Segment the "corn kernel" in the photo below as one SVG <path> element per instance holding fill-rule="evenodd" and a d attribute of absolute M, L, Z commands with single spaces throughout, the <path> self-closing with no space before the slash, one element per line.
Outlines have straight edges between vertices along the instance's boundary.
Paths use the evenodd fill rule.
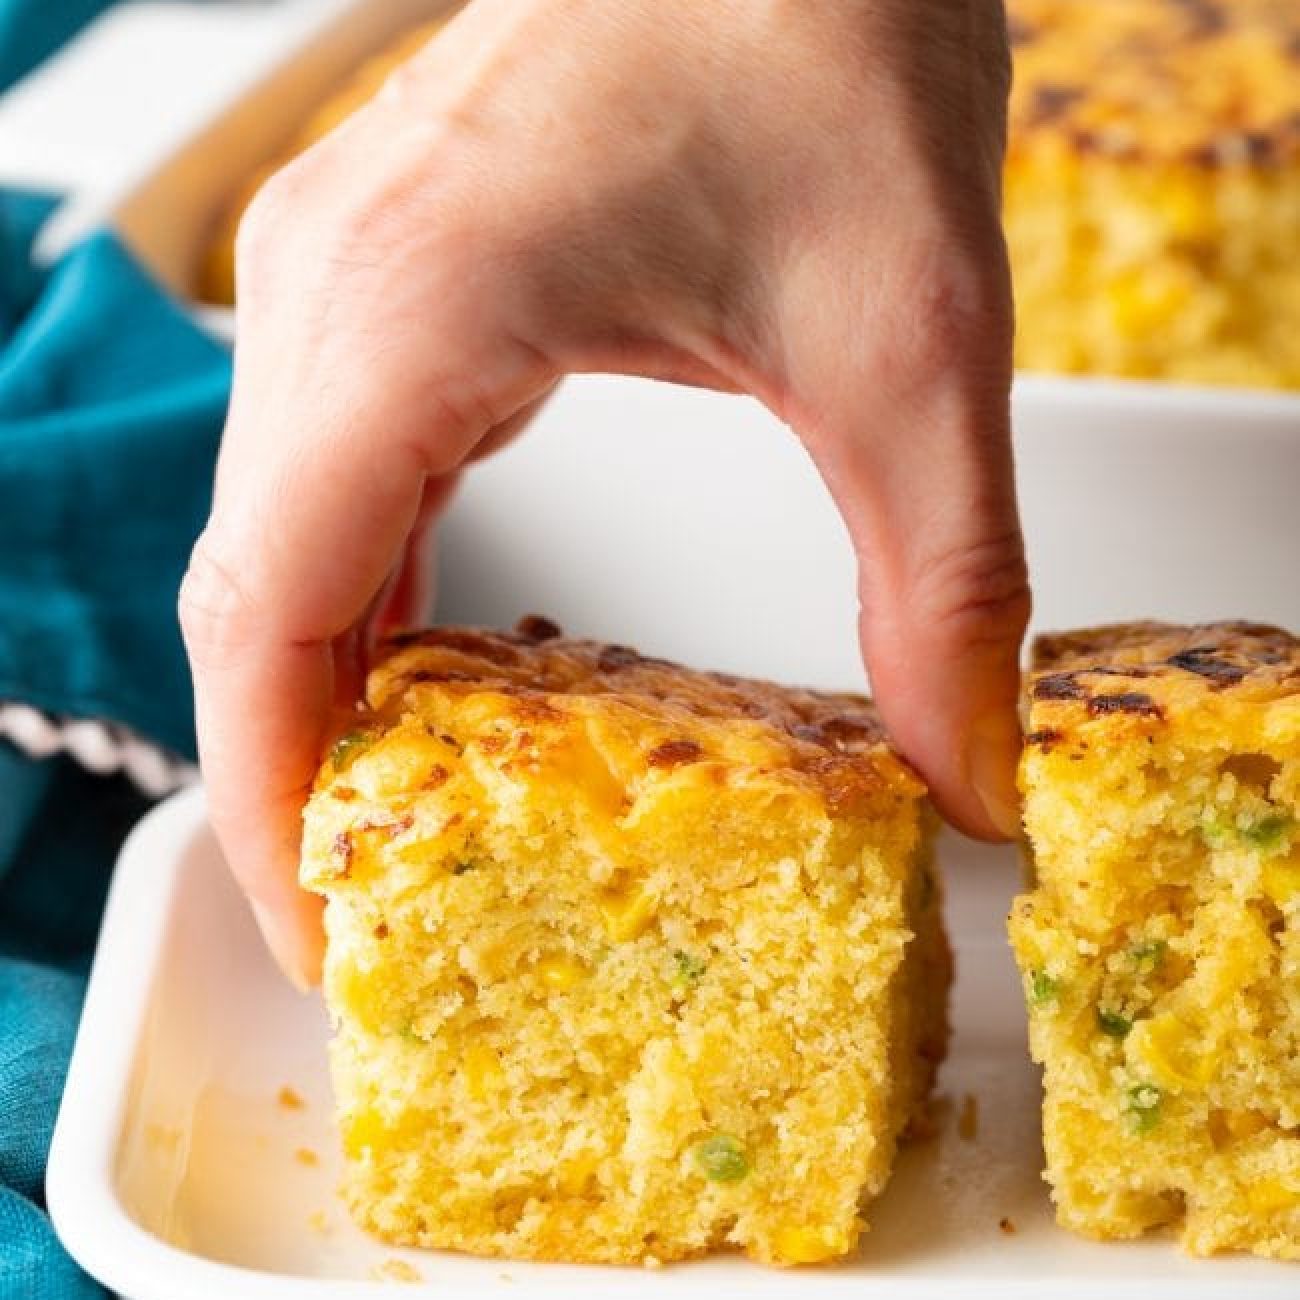
<path fill-rule="evenodd" d="M 629 941 L 636 938 L 647 929 L 654 915 L 656 907 L 655 899 L 643 889 L 635 888 L 629 891 L 609 891 L 600 901 L 599 908 L 608 936 L 613 940 L 619 942 Z"/>
<path fill-rule="evenodd" d="M 846 1253 L 851 1243 L 848 1234 L 842 1230 L 825 1226 L 789 1225 L 777 1231 L 774 1242 L 775 1254 L 781 1262 L 793 1264 L 814 1264 Z"/>
<path fill-rule="evenodd" d="M 535 972 L 549 989 L 558 992 L 564 992 L 572 989 L 586 975 L 586 969 L 577 959 L 561 954 L 543 958 L 536 963 Z"/>
<path fill-rule="evenodd" d="M 1169 324 L 1184 307 L 1189 296 L 1189 285 L 1172 275 L 1158 277 L 1148 267 L 1118 278 L 1107 286 L 1106 296 L 1114 326 L 1123 335 L 1137 336 Z"/>
<path fill-rule="evenodd" d="M 1136 1055 L 1146 1065 L 1157 1082 L 1164 1088 L 1203 1088 L 1213 1076 L 1215 1068 L 1215 1054 L 1205 1050 L 1194 1029 L 1174 1015 L 1166 1013 L 1136 1024 L 1130 1036 Z"/>
<path fill-rule="evenodd" d="M 382 798 L 434 787 L 446 779 L 451 761 L 449 749 L 445 744 L 422 729 L 404 727 L 393 731 L 369 747 L 363 755 L 364 764 L 357 767 L 356 783 L 368 796 Z"/>
<path fill-rule="evenodd" d="M 1245 1188 L 1245 1197 L 1252 1211 L 1259 1213 L 1268 1213 L 1291 1208 L 1300 1203 L 1300 1190 L 1289 1186 L 1277 1177 L 1265 1177 L 1252 1180 Z"/>
<path fill-rule="evenodd" d="M 505 1072 L 495 1051 L 483 1045 L 472 1045 L 466 1050 L 462 1066 L 468 1092 L 475 1101 L 483 1101 L 505 1082 Z"/>
<path fill-rule="evenodd" d="M 1258 1111 L 1222 1109 L 1210 1110 L 1208 1121 L 1210 1135 L 1215 1147 L 1220 1149 L 1233 1143 L 1247 1139 L 1270 1127 L 1269 1118 Z"/>
<path fill-rule="evenodd" d="M 1300 860 L 1293 858 L 1266 860 L 1261 867 L 1261 886 L 1265 894 L 1276 904 L 1283 906 L 1300 899 Z"/>
<path fill-rule="evenodd" d="M 587 1190 L 600 1163 L 599 1158 L 595 1153 L 582 1152 L 566 1161 L 560 1171 L 557 1181 L 558 1188 L 564 1195 L 579 1196 Z"/>
<path fill-rule="evenodd" d="M 387 1129 L 378 1113 L 372 1110 L 359 1110 L 343 1118 L 341 1125 L 344 1151 L 349 1158 L 358 1158 L 366 1148 L 373 1146 L 384 1138 Z"/>
<path fill-rule="evenodd" d="M 1171 233 L 1178 239 L 1189 241 L 1200 241 L 1213 239 L 1216 231 L 1216 213 L 1208 194 L 1188 183 L 1176 184 L 1171 179 L 1160 203 L 1162 214 L 1169 225 Z"/>
<path fill-rule="evenodd" d="M 443 842 L 437 838 L 422 838 L 398 845 L 395 850 L 395 857 L 404 864 L 421 867 L 437 861 L 444 852 Z"/>

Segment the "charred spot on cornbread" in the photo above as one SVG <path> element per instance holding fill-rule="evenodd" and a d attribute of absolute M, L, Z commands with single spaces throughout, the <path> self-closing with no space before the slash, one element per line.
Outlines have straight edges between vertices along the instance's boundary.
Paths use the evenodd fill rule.
<path fill-rule="evenodd" d="M 523 617 L 516 626 L 516 633 L 527 641 L 534 644 L 558 638 L 563 634 L 559 624 L 541 615 L 531 614 Z"/>
<path fill-rule="evenodd" d="M 863 1230 L 862 1207 L 882 1186 L 898 1139 L 923 1104 L 944 1048 L 950 963 L 926 844 L 931 824 L 919 779 L 891 749 L 866 699 L 687 670 L 628 650 L 564 637 L 435 628 L 388 647 L 368 680 L 363 721 L 375 738 L 348 768 L 349 803 L 331 795 L 340 775 L 325 767 L 306 814 L 302 882 L 327 896 L 325 994 L 339 1027 L 330 1052 L 345 1158 L 344 1195 L 361 1224 L 393 1241 L 492 1254 L 611 1261 L 670 1259 L 737 1246 L 765 1263 L 802 1264 L 845 1255 Z M 329 857 L 340 834 L 353 857 L 346 876 Z"/>
<path fill-rule="evenodd" d="M 619 645 L 607 645 L 602 647 L 597 661 L 599 669 L 603 672 L 616 671 L 622 668 L 638 663 L 640 658 L 636 651 L 628 647 Z"/>
<path fill-rule="evenodd" d="M 1025 745 L 1037 746 L 1045 749 L 1049 749 L 1061 741 L 1064 737 L 1062 732 L 1058 728 L 1046 727 L 1037 729 L 1026 734 L 1024 740 Z"/>
<path fill-rule="evenodd" d="M 1090 696 L 1087 700 L 1087 708 L 1090 715 L 1094 717 L 1112 713 L 1122 713 L 1159 718 L 1163 716 L 1160 706 L 1145 692 L 1130 691 Z"/>
<path fill-rule="evenodd" d="M 686 739 L 673 739 L 664 741 L 654 747 L 646 756 L 646 761 L 649 766 L 655 768 L 667 768 L 695 761 L 704 753 L 697 741 Z"/>
<path fill-rule="evenodd" d="M 1213 0 L 1172 0 L 1187 15 L 1190 25 L 1187 33 L 1193 37 L 1207 36 L 1223 31 L 1229 23 L 1221 4 Z"/>
<path fill-rule="evenodd" d="M 1247 670 L 1243 667 L 1219 657 L 1214 647 L 1196 646 L 1171 656 L 1165 661 L 1171 666 L 1183 669 L 1209 679 L 1221 685 L 1233 685 L 1241 681 Z"/>
<path fill-rule="evenodd" d="M 1033 1055 L 1044 1067 L 1044 1143 L 1060 1223 L 1090 1236 L 1129 1237 L 1172 1222 L 1189 1251 L 1245 1250 L 1281 1258 L 1300 1258 L 1300 1146 L 1285 1134 L 1300 1124 L 1292 1067 L 1300 1047 L 1300 802 L 1300 642 L 1281 629 L 1241 621 L 1183 627 L 1146 621 L 1041 637 L 1027 683 L 1029 732 L 1020 771 L 1034 887 L 1012 907 L 1008 928 L 1024 981 Z M 1088 688 L 1077 698 L 1040 697 L 1036 685 L 1064 677 Z M 1033 744 L 1040 728 L 1089 737 L 1091 746 Z M 1114 690 L 1127 677 L 1142 690 Z"/>
<path fill-rule="evenodd" d="M 1033 688 L 1033 698 L 1037 700 L 1076 700 L 1086 698 L 1087 690 L 1069 673 L 1057 673 L 1041 677 L 1035 681 Z"/>
<path fill-rule="evenodd" d="M 1061 115 L 1072 104 L 1084 94 L 1083 88 L 1074 85 L 1046 83 L 1035 88 L 1031 109 L 1032 118 L 1038 123 Z"/>

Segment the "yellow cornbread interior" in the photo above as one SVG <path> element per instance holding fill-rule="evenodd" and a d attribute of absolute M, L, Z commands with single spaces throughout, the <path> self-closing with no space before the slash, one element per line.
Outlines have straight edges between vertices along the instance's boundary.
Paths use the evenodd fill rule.
<path fill-rule="evenodd" d="M 1013 908 L 1009 930 L 1026 991 L 1032 1054 L 1044 1067 L 1047 1173 L 1061 1224 L 1094 1237 L 1132 1237 L 1160 1224 L 1172 1225 L 1193 1254 L 1237 1249 L 1289 1259 L 1300 1257 L 1300 794 L 1300 701 L 1240 684 L 1210 684 L 1189 680 L 1086 678 L 1090 700 L 1036 700 L 1021 776 L 1036 884 Z M 1125 704 L 1097 706 L 1097 695 Z"/>
<path fill-rule="evenodd" d="M 1014 70 L 1005 181 L 1005 221 L 1018 313 L 1016 362 L 1022 369 L 1156 378 L 1215 385 L 1300 388 L 1300 5 L 1280 0 L 1009 0 Z"/>
<path fill-rule="evenodd" d="M 464 682 L 412 684 L 385 717 L 336 747 L 307 809 L 302 881 L 328 898 L 325 992 L 337 1026 L 330 1057 L 346 1160 L 345 1197 L 360 1224 L 393 1242 L 508 1256 L 593 1261 L 667 1260 L 732 1245 L 767 1263 L 813 1264 L 851 1251 L 863 1227 L 862 1204 L 885 1183 L 899 1133 L 924 1096 L 943 1043 L 947 961 L 916 784 L 882 790 L 844 815 L 788 759 L 769 727 L 746 718 L 696 717 L 658 701 L 577 694 L 531 699 Z"/>

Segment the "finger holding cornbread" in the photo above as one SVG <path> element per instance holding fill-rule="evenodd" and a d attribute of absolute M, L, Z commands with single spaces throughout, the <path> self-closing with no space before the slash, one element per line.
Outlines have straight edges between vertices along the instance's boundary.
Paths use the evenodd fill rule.
<path fill-rule="evenodd" d="M 240 230 L 235 381 L 210 522 L 196 548 L 181 598 L 214 824 L 285 965 L 310 980 L 319 965 L 319 932 L 292 887 L 297 814 L 330 724 L 330 703 L 349 697 L 375 605 L 403 558 L 426 482 L 441 480 L 568 372 L 612 369 L 754 393 L 798 429 L 843 513 L 859 554 L 862 640 L 885 721 L 948 815 L 973 832 L 994 837 L 1014 826 L 1016 654 L 1029 604 L 1011 474 L 1007 421 L 1010 309 L 996 209 L 1006 54 L 997 5 L 859 3 L 813 14 L 796 6 L 476 2 L 452 20 L 368 105 L 263 186 Z"/>

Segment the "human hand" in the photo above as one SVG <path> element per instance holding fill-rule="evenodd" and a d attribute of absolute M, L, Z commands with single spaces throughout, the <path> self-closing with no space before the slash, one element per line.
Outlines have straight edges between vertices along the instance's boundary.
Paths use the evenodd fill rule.
<path fill-rule="evenodd" d="M 280 965 L 300 984 L 316 978 L 320 956 L 319 903 L 296 888 L 301 808 L 338 704 L 354 698 L 373 629 L 398 586 L 410 596 L 418 540 L 464 461 L 508 436 L 566 372 L 619 371 L 753 393 L 798 432 L 846 520 L 860 564 L 861 640 L 882 717 L 951 820 L 982 837 L 1014 831 L 1017 663 L 1029 600 L 1013 491 L 1008 426 L 1011 305 L 997 209 L 1007 71 L 1001 6 L 993 0 L 713 0 L 474 0 L 369 106 L 268 182 L 239 233 L 236 374 L 211 515 L 181 589 L 181 619 L 195 675 L 197 724 L 213 823 Z"/>

